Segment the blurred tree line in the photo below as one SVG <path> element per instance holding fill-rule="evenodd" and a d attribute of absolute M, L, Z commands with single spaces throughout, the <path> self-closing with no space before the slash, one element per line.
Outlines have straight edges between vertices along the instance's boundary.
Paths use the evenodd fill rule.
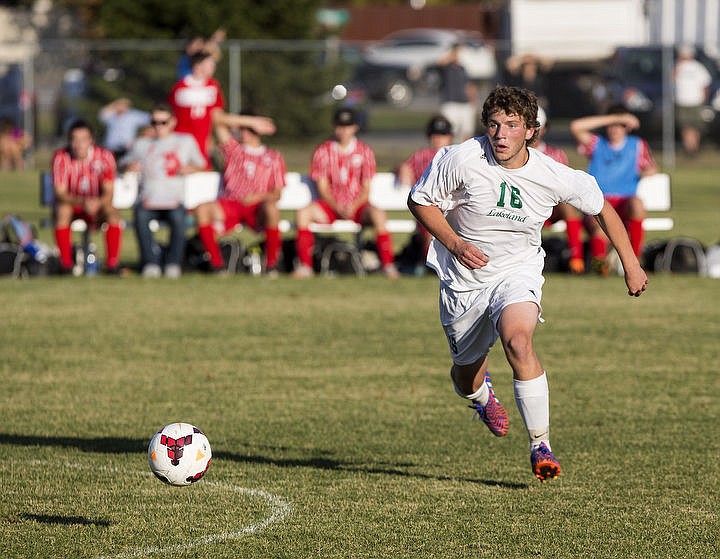
<path fill-rule="evenodd" d="M 218 65 L 216 77 L 223 87 L 227 99 L 229 95 L 228 46 L 235 41 L 252 42 L 249 48 L 242 48 L 240 58 L 241 107 L 273 117 L 278 125 L 278 138 L 317 136 L 328 131 L 332 105 L 327 94 L 335 83 L 347 77 L 348 66 L 342 63 L 342 58 L 325 57 L 321 41 L 327 38 L 329 32 L 316 23 L 316 11 L 326 3 L 321 0 L 174 0 L 61 0 L 58 4 L 72 12 L 79 27 L 78 38 L 101 41 L 124 40 L 148 41 L 148 50 L 130 50 L 94 43 L 90 66 L 86 69 L 89 101 L 96 105 L 95 110 L 88 107 L 89 114 L 95 114 L 100 106 L 119 97 L 129 97 L 137 107 L 148 109 L 156 102 L 164 100 L 176 79 L 176 65 L 182 49 L 167 49 L 168 40 L 186 40 L 194 36 L 208 37 L 220 27 L 226 31 L 222 60 Z M 272 40 L 294 41 L 280 50 L 271 44 Z M 298 41 L 310 41 L 313 49 L 304 49 Z M 152 41 L 164 41 L 165 46 L 153 48 Z"/>

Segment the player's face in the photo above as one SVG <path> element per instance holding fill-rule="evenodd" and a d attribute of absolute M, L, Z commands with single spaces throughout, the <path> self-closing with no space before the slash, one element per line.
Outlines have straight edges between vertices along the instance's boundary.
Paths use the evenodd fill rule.
<path fill-rule="evenodd" d="M 358 125 L 336 125 L 334 131 L 335 129 L 335 135 L 339 143 L 343 145 L 352 140 L 355 136 L 358 130 Z"/>
<path fill-rule="evenodd" d="M 70 147 L 75 158 L 80 159 L 85 159 L 88 155 L 93 143 L 92 133 L 86 128 L 79 128 L 72 131 L 70 142 Z"/>
<path fill-rule="evenodd" d="M 159 137 L 165 137 L 169 135 L 174 128 L 175 124 L 174 116 L 170 113 L 165 111 L 153 111 L 151 118 L 151 124 L 156 136 Z"/>
<path fill-rule="evenodd" d="M 453 139 L 452 135 L 442 134 L 434 134 L 430 136 L 430 144 L 432 148 L 438 150 L 442 148 L 451 144 Z"/>
<path fill-rule="evenodd" d="M 613 124 L 606 127 L 607 136 L 610 143 L 614 145 L 620 143 L 624 140 L 627 135 L 627 130 L 624 124 Z"/>
<path fill-rule="evenodd" d="M 490 140 L 494 157 L 501 166 L 512 169 L 521 167 L 526 163 L 528 156 L 526 143 L 533 135 L 535 129 L 526 127 L 524 120 L 518 115 L 512 114 L 508 115 L 503 111 L 497 111 L 490 115 L 487 122 L 488 136 Z"/>

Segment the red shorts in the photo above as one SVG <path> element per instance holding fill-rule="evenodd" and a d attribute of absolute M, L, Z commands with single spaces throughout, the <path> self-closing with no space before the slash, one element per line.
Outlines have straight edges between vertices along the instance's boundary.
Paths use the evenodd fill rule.
<path fill-rule="evenodd" d="M 616 211 L 620 217 L 623 222 L 625 222 L 628 220 L 627 211 L 627 202 L 632 197 L 626 196 L 606 196 L 605 198 L 608 202 Z"/>
<path fill-rule="evenodd" d="M 340 217 L 332 210 L 327 202 L 323 200 L 316 200 L 315 203 L 317 203 L 323 211 L 329 220 L 328 223 L 332 223 Z M 361 223 L 362 216 L 365 211 L 368 207 L 370 203 L 365 203 L 360 206 L 356 211 L 352 219 L 355 222 L 359 224 Z"/>
<path fill-rule="evenodd" d="M 222 209 L 225 217 L 225 229 L 229 230 L 242 223 L 258 233 L 262 228 L 259 224 L 258 216 L 261 203 L 250 205 L 245 205 L 239 202 L 232 200 L 223 198 L 216 200 Z"/>

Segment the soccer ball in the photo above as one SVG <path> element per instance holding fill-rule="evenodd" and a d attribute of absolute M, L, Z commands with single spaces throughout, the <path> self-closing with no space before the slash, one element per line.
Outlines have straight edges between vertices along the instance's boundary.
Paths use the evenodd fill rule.
<path fill-rule="evenodd" d="M 212 453 L 209 441 L 202 431 L 193 425 L 186 423 L 173 423 L 164 427 L 156 433 L 150 442 L 148 449 L 148 459 L 151 471 L 162 481 L 168 484 L 176 486 L 184 486 L 189 485 L 201 479 L 207 471 L 210 465 Z"/>

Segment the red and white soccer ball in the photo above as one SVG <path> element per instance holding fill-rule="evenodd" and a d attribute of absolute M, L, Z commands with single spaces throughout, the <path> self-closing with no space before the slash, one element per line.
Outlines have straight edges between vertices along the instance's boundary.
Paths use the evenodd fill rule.
<path fill-rule="evenodd" d="M 199 428 L 187 423 L 173 423 L 164 427 L 156 433 L 150 442 L 148 449 L 148 459 L 151 471 L 162 481 L 168 484 L 176 486 L 184 486 L 189 485 L 201 479 L 207 471 L 210 465 L 212 454 L 210 444 L 207 438 Z"/>

